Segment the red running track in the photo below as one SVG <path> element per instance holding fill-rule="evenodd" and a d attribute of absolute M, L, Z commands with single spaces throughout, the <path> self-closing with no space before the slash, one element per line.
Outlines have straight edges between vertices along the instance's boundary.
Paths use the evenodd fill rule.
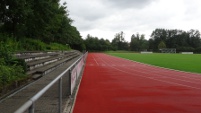
<path fill-rule="evenodd" d="M 78 93 L 73 113 L 201 113 L 201 75 L 197 74 L 175 71 L 148 65 L 135 62 L 115 57 L 100 53 L 89 53 L 87 59 L 86 65 L 83 76 Z"/>

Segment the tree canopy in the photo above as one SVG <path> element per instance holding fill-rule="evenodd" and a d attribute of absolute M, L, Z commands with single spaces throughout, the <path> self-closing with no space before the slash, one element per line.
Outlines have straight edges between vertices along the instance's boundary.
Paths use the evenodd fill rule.
<path fill-rule="evenodd" d="M 199 51 L 197 50 L 201 47 L 201 43 L 200 32 L 197 30 L 192 29 L 188 31 L 178 30 L 176 29 L 172 30 L 160 29 L 156 29 L 152 32 L 151 39 L 149 40 L 150 46 L 151 44 L 150 49 L 156 50 L 158 49 L 158 45 L 162 42 L 166 45 L 167 48 L 176 48 L 178 52 L 181 51 Z"/>
<path fill-rule="evenodd" d="M 149 44 L 147 40 L 145 39 L 145 35 L 142 34 L 141 36 L 138 32 L 136 35 L 134 33 L 131 37 L 130 48 L 130 50 L 135 51 L 140 51 L 147 50 L 149 46 Z"/>
<path fill-rule="evenodd" d="M 99 37 L 94 37 L 89 34 L 88 34 L 84 42 L 86 46 L 86 50 L 91 51 L 105 51 L 113 49 L 111 48 L 111 44 L 109 40 L 104 40 L 103 38 L 99 39 L 97 38 Z"/>
<path fill-rule="evenodd" d="M 83 41 L 78 30 L 73 26 L 71 25 L 73 21 L 69 16 L 66 3 L 63 3 L 63 5 L 60 5 L 60 0 L 14 0 L 16 1 L 10 0 L 1 0 L 0 3 L 0 33 L 3 33 L 8 34 L 13 37 L 19 40 L 23 38 L 29 38 L 41 40 L 46 43 L 50 43 L 55 42 L 63 44 L 69 44 L 73 49 L 77 49 L 82 50 L 82 47 Z"/>
<path fill-rule="evenodd" d="M 128 44 L 125 40 L 125 33 L 124 35 L 123 31 L 120 32 L 115 34 L 114 39 L 113 38 L 111 45 L 112 43 L 113 50 L 128 50 Z"/>
<path fill-rule="evenodd" d="M 99 51 L 112 50 L 122 50 L 141 51 L 153 51 L 160 52 L 158 51 L 162 48 L 176 48 L 177 52 L 188 51 L 199 53 L 201 53 L 201 43 L 200 32 L 197 30 L 192 29 L 188 31 L 179 30 L 175 29 L 171 30 L 161 29 L 156 29 L 152 32 L 151 37 L 149 40 L 145 39 L 145 36 L 146 35 L 137 33 L 132 35 L 131 37 L 131 41 L 130 42 L 126 42 L 125 39 L 125 35 L 123 31 L 120 32 L 115 34 L 114 39 L 113 37 L 112 42 L 102 39 L 98 39 L 98 37 L 95 37 L 88 35 L 85 41 L 85 43 L 87 50 Z"/>

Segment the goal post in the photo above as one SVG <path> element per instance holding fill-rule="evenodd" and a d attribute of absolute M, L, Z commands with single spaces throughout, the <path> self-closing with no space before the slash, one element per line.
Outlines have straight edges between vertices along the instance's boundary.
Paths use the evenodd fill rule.
<path fill-rule="evenodd" d="M 162 53 L 176 53 L 176 48 L 163 48 L 159 49 L 161 52 Z"/>

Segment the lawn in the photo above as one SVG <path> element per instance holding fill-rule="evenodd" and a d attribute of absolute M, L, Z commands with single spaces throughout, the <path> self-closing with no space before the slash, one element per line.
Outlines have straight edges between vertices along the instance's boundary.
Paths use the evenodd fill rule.
<path fill-rule="evenodd" d="M 107 54 L 123 58 L 129 59 L 135 61 L 144 63 L 158 66 L 168 68 L 184 71 L 190 72 L 201 73 L 201 54 L 164 54 L 160 53 L 148 54 L 132 53 L 128 52 L 128 53 L 125 52 L 123 53 L 107 52 Z"/>

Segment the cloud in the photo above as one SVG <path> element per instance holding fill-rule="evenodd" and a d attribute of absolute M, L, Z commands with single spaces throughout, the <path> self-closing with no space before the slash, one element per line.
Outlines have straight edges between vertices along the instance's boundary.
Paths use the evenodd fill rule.
<path fill-rule="evenodd" d="M 201 1 L 199 0 L 140 0 L 83 0 L 85 1 L 79 0 L 67 0 L 67 5 L 70 12 L 70 16 L 74 21 L 73 25 L 77 27 L 83 37 L 86 37 L 87 34 L 91 34 L 92 36 L 96 36 L 102 38 L 107 38 L 111 41 L 113 39 L 115 34 L 121 31 L 124 31 L 126 40 L 129 41 L 132 34 L 139 32 L 141 34 L 145 34 L 147 39 L 148 39 L 154 29 L 158 28 L 173 29 L 180 29 L 185 30 L 196 29 L 201 30 L 201 22 L 200 24 L 201 17 L 200 12 L 201 14 Z"/>
<path fill-rule="evenodd" d="M 150 3 L 154 1 L 152 0 L 102 0 L 103 2 L 112 8 L 124 8 L 122 9 L 129 8 L 136 8 L 136 9 L 145 7 L 146 6 Z"/>
<path fill-rule="evenodd" d="M 185 13 L 186 17 L 185 15 L 185 19 L 191 21 L 192 20 L 196 20 L 197 18 L 201 18 L 200 12 L 201 14 L 201 9 L 200 4 L 201 6 L 201 1 L 194 0 L 188 1 L 190 0 L 184 0 L 184 4 L 186 8 Z"/>
<path fill-rule="evenodd" d="M 71 18 L 75 21 L 74 24 L 80 31 L 86 31 L 92 29 L 94 29 L 97 25 L 95 24 L 98 24 L 100 20 L 108 16 L 109 14 L 102 10 L 106 9 L 105 8 L 104 4 L 102 4 L 102 2 L 98 0 L 86 0 L 82 1 L 78 0 L 72 0 L 74 1 L 67 2 L 67 4 L 69 12 Z"/>
<path fill-rule="evenodd" d="M 103 4 L 98 0 L 86 0 L 82 1 L 78 0 L 74 0 L 68 3 L 69 5 L 68 7 L 73 10 L 70 10 L 70 14 L 79 16 L 79 18 L 81 18 L 87 21 L 97 21 L 95 20 L 100 19 L 106 16 L 106 13 L 102 11 L 104 8 Z"/>

